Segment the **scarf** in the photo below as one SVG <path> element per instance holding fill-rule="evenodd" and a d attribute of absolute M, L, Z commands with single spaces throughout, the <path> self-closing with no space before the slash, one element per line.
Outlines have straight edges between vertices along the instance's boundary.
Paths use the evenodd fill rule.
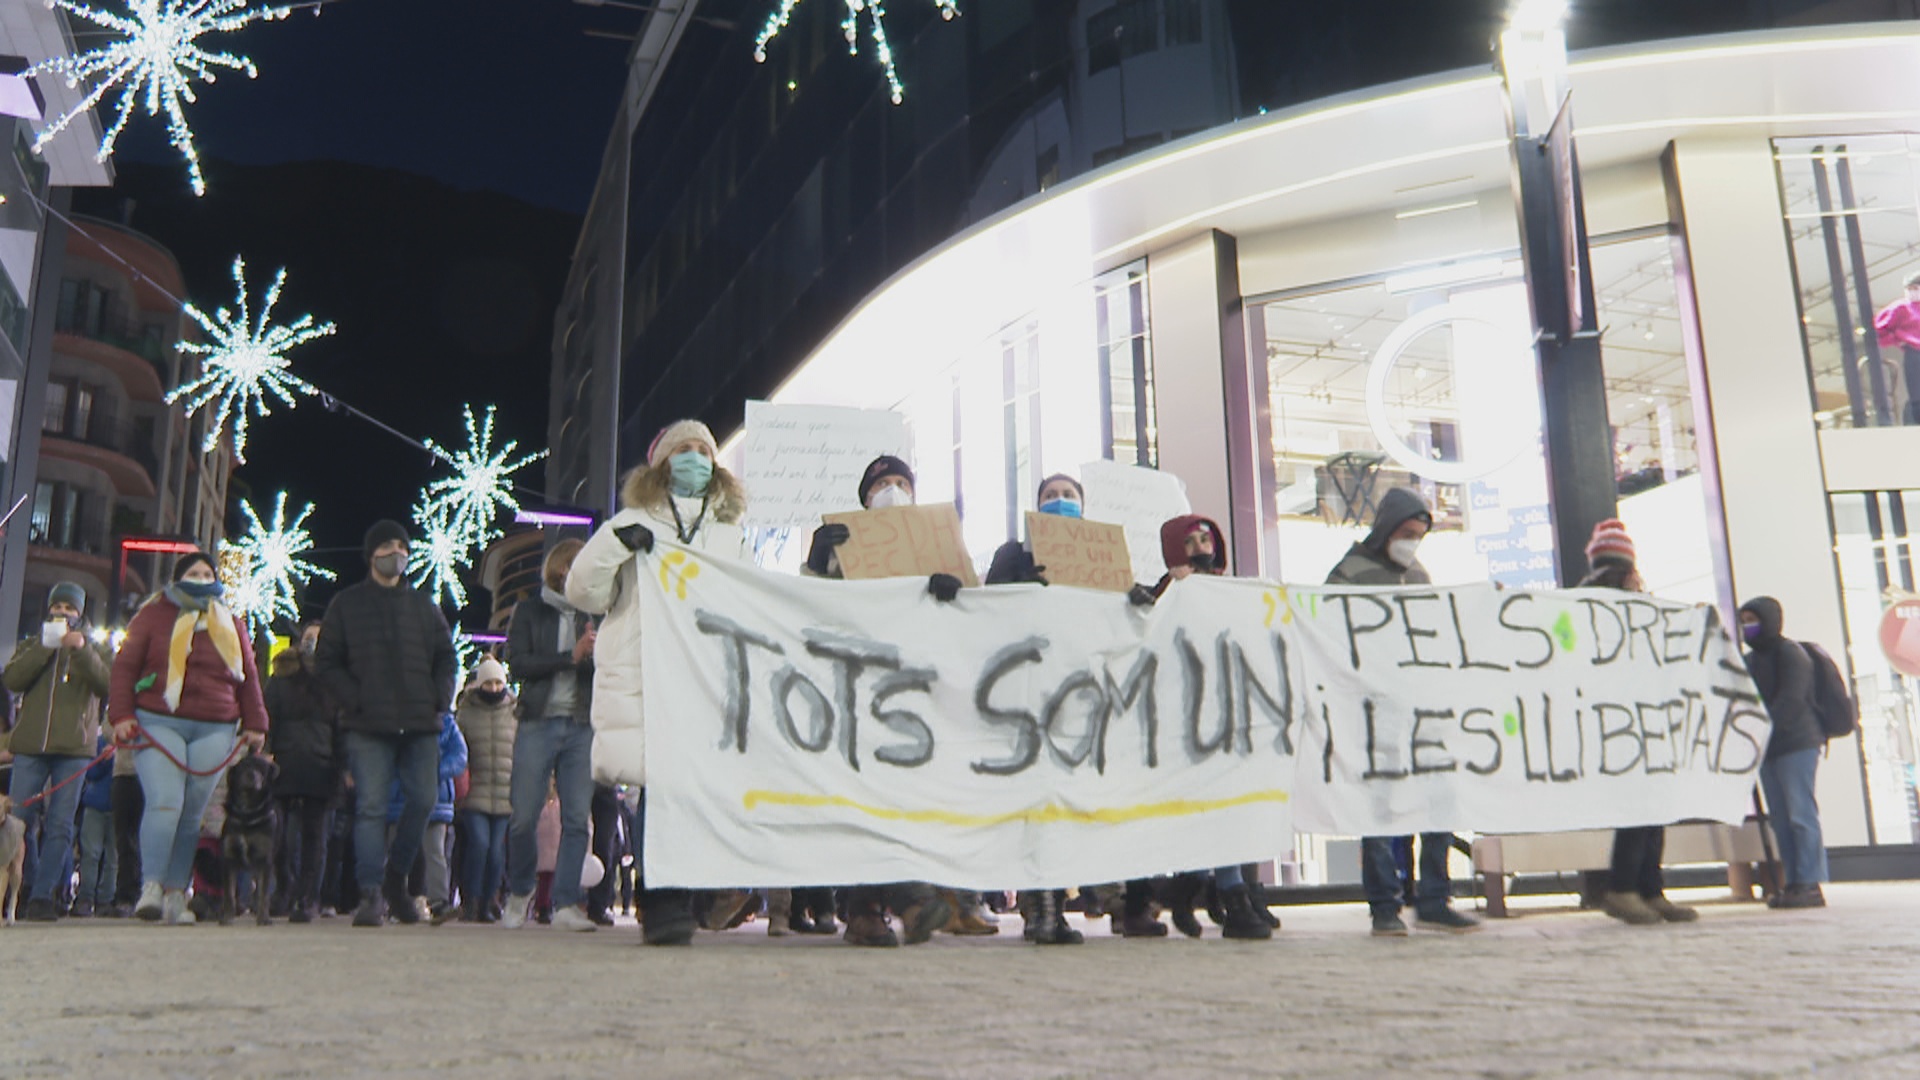
<path fill-rule="evenodd" d="M 207 602 L 197 601 L 169 585 L 163 592 L 180 608 L 170 636 L 164 698 L 170 710 L 177 710 L 181 701 L 187 658 L 195 631 L 208 632 L 218 653 L 236 682 L 244 681 L 241 647 L 232 613 L 217 599 Z"/>

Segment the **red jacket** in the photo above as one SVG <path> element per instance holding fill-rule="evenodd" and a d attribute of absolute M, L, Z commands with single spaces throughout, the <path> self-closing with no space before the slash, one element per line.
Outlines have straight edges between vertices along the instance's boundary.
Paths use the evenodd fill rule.
<path fill-rule="evenodd" d="M 206 632 L 195 632 L 190 646 L 179 708 L 170 708 L 164 698 L 170 639 L 180 608 L 162 592 L 142 608 L 131 621 L 112 667 L 108 714 L 111 723 L 134 719 L 135 708 L 186 719 L 225 723 L 240 718 L 246 731 L 267 732 L 269 723 L 250 638 L 245 625 L 235 618 L 245 680 L 237 683 Z M 148 674 L 155 676 L 149 687 L 136 693 L 135 686 Z"/>

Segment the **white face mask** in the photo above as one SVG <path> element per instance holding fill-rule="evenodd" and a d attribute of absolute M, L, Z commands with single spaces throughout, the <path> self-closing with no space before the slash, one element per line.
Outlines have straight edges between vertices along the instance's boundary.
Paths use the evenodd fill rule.
<path fill-rule="evenodd" d="M 1421 541 L 1412 539 L 1403 539 L 1390 542 L 1387 546 L 1387 554 L 1388 558 L 1403 569 L 1410 568 L 1414 565 Z"/>
<path fill-rule="evenodd" d="M 913 505 L 913 495 L 898 486 L 888 485 L 874 492 L 869 499 L 869 509 L 880 509 Z"/>

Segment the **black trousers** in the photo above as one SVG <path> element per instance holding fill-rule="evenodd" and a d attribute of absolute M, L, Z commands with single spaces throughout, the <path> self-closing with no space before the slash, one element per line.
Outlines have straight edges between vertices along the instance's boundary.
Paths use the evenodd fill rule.
<path fill-rule="evenodd" d="M 117 858 L 115 904 L 131 905 L 136 902 L 141 882 L 139 833 L 144 811 L 144 794 L 138 776 L 113 776 L 110 785 L 110 807 Z"/>
<path fill-rule="evenodd" d="M 333 816 L 329 800 L 303 797 L 281 799 L 286 894 L 292 907 L 319 906 L 321 898 L 321 883 L 327 865 L 329 844 L 333 827 Z"/>
<path fill-rule="evenodd" d="M 1663 895 L 1664 887 L 1661 865 L 1664 852 L 1664 826 L 1648 826 L 1615 830 L 1610 871 L 1610 888 L 1619 892 L 1635 892 L 1646 899 Z"/>
<path fill-rule="evenodd" d="M 617 832 L 620 810 L 616 791 L 611 785 L 595 784 L 590 804 L 591 825 L 590 850 L 601 862 L 604 872 L 600 882 L 587 891 L 586 901 L 587 911 L 592 915 L 604 915 L 610 911 L 616 888 Z"/>

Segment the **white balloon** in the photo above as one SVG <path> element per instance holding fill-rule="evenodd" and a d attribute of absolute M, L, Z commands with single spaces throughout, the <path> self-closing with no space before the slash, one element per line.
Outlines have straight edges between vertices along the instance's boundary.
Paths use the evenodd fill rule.
<path fill-rule="evenodd" d="M 594 855 L 590 853 L 586 856 L 581 873 L 580 886 L 584 889 L 590 889 L 595 887 L 603 880 L 605 873 L 604 864 Z"/>

